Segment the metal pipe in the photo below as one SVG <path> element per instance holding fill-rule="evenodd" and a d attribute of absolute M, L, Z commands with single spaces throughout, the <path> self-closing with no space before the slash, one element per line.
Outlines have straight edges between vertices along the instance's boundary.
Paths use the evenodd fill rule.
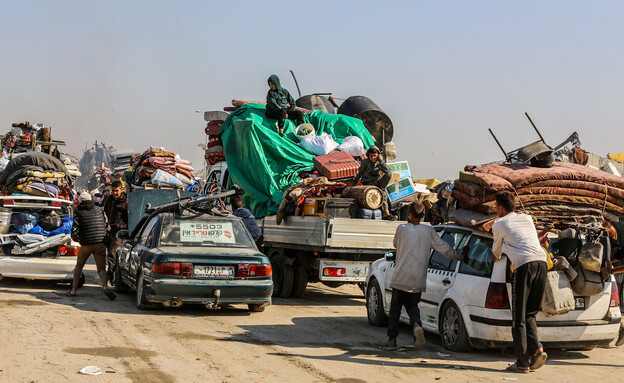
<path fill-rule="evenodd" d="M 290 70 L 290 74 L 291 73 L 296 85 L 298 91 L 299 97 L 299 99 L 302 95 L 297 79 L 293 71 L 294 70 Z"/>
<path fill-rule="evenodd" d="M 508 162 L 511 162 L 511 160 L 509 156 L 502 146 L 497 138 L 493 132 L 489 127 L 488 129 L 489 131 L 503 153 L 505 157 Z"/>
<path fill-rule="evenodd" d="M 528 118 L 531 124 L 534 128 L 540 138 L 540 139 L 543 143 L 547 145 L 544 139 L 536 126 L 533 122 L 528 113 L 526 111 L 525 113 L 526 117 Z"/>

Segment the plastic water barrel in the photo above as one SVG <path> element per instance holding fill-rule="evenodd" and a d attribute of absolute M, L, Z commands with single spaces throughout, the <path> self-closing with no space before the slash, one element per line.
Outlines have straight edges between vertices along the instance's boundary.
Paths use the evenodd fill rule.
<path fill-rule="evenodd" d="M 393 124 L 391 120 L 379 106 L 366 96 L 351 96 L 343 102 L 338 110 L 338 114 L 342 114 L 362 120 L 366 128 L 370 132 L 378 146 L 384 143 L 392 140 L 393 134 Z"/>

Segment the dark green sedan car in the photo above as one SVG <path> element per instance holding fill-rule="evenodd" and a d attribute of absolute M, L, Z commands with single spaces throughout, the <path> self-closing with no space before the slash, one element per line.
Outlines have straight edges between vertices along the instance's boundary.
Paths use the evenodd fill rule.
<path fill-rule="evenodd" d="M 272 270 L 269 259 L 258 251 L 249 232 L 238 217 L 213 215 L 188 210 L 150 214 L 140 221 L 131 236 L 126 232 L 119 233 L 124 240 L 118 251 L 114 279 L 115 291 L 122 292 L 131 289 L 135 291 L 137 307 L 142 310 L 160 303 L 167 307 L 179 307 L 185 304 L 200 304 L 210 308 L 215 308 L 222 304 L 247 304 L 250 311 L 260 312 L 271 303 L 273 284 L 271 277 Z"/>

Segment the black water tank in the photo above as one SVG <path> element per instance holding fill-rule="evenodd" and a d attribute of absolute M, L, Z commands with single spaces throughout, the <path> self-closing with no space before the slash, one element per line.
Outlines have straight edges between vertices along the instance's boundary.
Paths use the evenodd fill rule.
<path fill-rule="evenodd" d="M 317 95 L 305 95 L 296 100 L 296 106 L 310 110 L 320 110 L 327 113 L 335 114 L 335 109 L 331 102 L 327 98 Z"/>
<path fill-rule="evenodd" d="M 393 125 L 390 119 L 381 108 L 370 99 L 364 96 L 351 96 L 344 101 L 338 109 L 338 113 L 357 118 L 363 121 L 365 126 L 374 138 L 376 145 L 380 146 L 387 142 L 391 141 L 393 136 Z"/>

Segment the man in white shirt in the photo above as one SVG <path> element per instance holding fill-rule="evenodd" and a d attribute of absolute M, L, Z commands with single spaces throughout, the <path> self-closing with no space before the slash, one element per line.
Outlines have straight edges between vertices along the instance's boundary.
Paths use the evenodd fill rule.
<path fill-rule="evenodd" d="M 425 346 L 426 342 L 421 324 L 419 305 L 422 292 L 426 290 L 427 271 L 432 247 L 449 259 L 461 260 L 467 251 L 468 247 L 460 254 L 448 245 L 436 232 L 431 226 L 421 225 L 420 221 L 424 215 L 424 206 L 419 202 L 413 202 L 410 206 L 408 212 L 408 219 L 409 223 L 398 226 L 394 239 L 394 245 L 396 249 L 396 257 L 394 271 L 391 281 L 392 295 L 389 313 L 388 339 L 381 347 L 387 350 L 397 350 L 396 342 L 399 331 L 399 321 L 402 308 L 404 305 L 410 319 L 410 323 L 414 336 L 414 346 L 419 347 Z"/>
<path fill-rule="evenodd" d="M 540 308 L 546 283 L 547 263 L 546 253 L 540 244 L 532 218 L 528 215 L 515 213 L 515 196 L 509 192 L 498 192 L 496 196 L 496 208 L 499 218 L 493 225 L 492 230 L 494 238 L 493 249 L 494 258 L 499 259 L 505 254 L 510 260 L 514 269 L 512 280 L 512 335 L 517 361 L 508 367 L 508 371 L 527 373 L 543 366 L 548 357 L 538 339 L 537 329 L 535 317 Z"/>

